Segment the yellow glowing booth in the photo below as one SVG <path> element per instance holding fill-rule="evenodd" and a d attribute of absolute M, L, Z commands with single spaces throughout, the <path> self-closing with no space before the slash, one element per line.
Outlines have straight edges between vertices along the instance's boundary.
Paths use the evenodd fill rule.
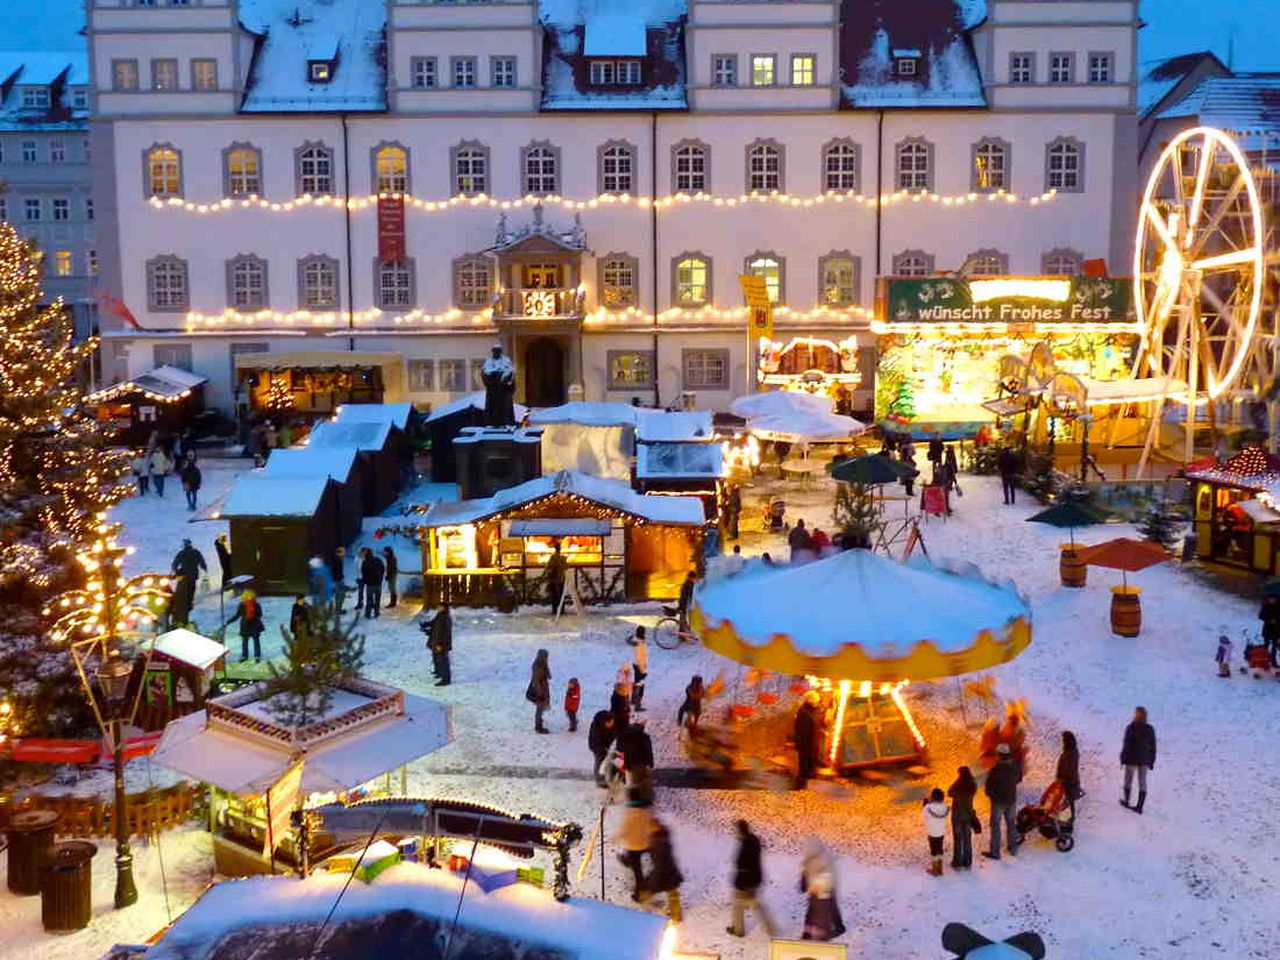
<path fill-rule="evenodd" d="M 719 654 L 762 671 L 810 679 L 833 693 L 834 722 L 826 753 L 833 766 L 847 768 L 919 757 L 926 745 L 900 693 L 910 680 L 925 680 L 976 672 L 1013 659 L 1032 641 L 1030 608 L 1011 582 L 999 584 L 984 579 L 973 565 L 943 567 L 918 558 L 903 564 L 867 550 L 849 550 L 812 563 L 780 567 L 752 566 L 743 572 L 707 583 L 696 595 L 690 621 L 705 645 Z"/>

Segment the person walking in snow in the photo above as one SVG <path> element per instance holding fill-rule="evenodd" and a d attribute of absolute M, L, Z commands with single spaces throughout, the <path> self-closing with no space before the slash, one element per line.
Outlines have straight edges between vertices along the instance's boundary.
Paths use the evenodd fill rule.
<path fill-rule="evenodd" d="M 433 671 L 436 677 L 436 686 L 445 686 L 451 684 L 451 658 L 453 625 L 449 604 L 443 604 L 429 623 L 423 628 L 428 637 L 428 647 L 432 655 Z"/>
<path fill-rule="evenodd" d="M 923 814 L 926 830 L 930 859 L 929 873 L 936 877 L 943 875 L 944 840 L 947 822 L 951 808 L 945 801 L 945 796 L 941 788 L 934 788 L 929 797 L 923 804 Z"/>
<path fill-rule="evenodd" d="M 1134 717 L 1125 729 L 1120 760 L 1124 768 L 1123 797 L 1120 801 L 1121 805 L 1139 814 L 1143 813 L 1147 790 L 1147 772 L 1154 769 L 1157 749 L 1155 730 L 1149 722 L 1146 707 L 1135 707 Z M 1136 804 L 1130 806 L 1130 791 L 1135 773 L 1138 781 L 1138 798 Z"/>
<path fill-rule="evenodd" d="M 149 490 L 150 482 L 149 461 L 146 454 L 141 453 L 131 461 L 131 472 L 136 483 L 139 496 L 145 496 Z"/>
<path fill-rule="evenodd" d="M 808 782 L 815 774 L 820 754 L 823 723 L 820 713 L 820 697 L 817 691 L 810 690 L 805 694 L 804 701 L 798 711 L 794 721 L 793 736 L 797 757 L 797 773 L 793 786 L 794 790 L 804 790 Z"/>
<path fill-rule="evenodd" d="M 1016 500 L 1017 478 L 1020 466 L 1018 454 L 1012 446 L 1007 445 L 1001 448 L 998 457 L 998 466 L 1005 506 L 1015 504 Z"/>
<path fill-rule="evenodd" d="M 1258 616 L 1261 623 L 1261 633 L 1264 644 L 1269 648 L 1273 667 L 1280 666 L 1280 617 L 1280 598 L 1273 596 L 1266 596 L 1262 604 Z"/>
<path fill-rule="evenodd" d="M 687 727 L 691 734 L 696 732 L 702 710 L 702 704 L 707 692 L 701 675 L 694 675 L 685 690 L 685 698 L 677 712 L 677 721 L 678 725 Z"/>
<path fill-rule="evenodd" d="M 1062 749 L 1056 765 L 1055 778 L 1063 787 L 1068 802 L 1072 823 L 1075 818 L 1075 803 L 1083 794 L 1079 769 L 1079 752 L 1075 735 L 1070 731 L 1063 731 L 1061 736 L 1062 742 Z"/>
<path fill-rule="evenodd" d="M 981 831 L 980 822 L 973 807 L 978 786 L 969 766 L 959 766 L 957 776 L 948 789 L 947 795 L 951 800 L 951 822 L 953 841 L 953 854 L 951 862 L 952 869 L 967 869 L 972 867 L 973 846 L 972 841 L 973 834 Z"/>
<path fill-rule="evenodd" d="M 767 935 L 774 938 L 776 929 L 769 914 L 759 899 L 759 889 L 763 885 L 762 846 L 758 836 L 753 833 L 747 821 L 739 818 L 735 824 L 738 836 L 738 847 L 735 857 L 733 885 L 732 923 L 725 929 L 730 935 L 741 938 L 745 936 L 746 910 L 753 909 L 758 913 Z"/>
<path fill-rule="evenodd" d="M 812 836 L 807 843 L 805 856 L 802 862 L 800 885 L 801 891 L 808 895 L 802 938 L 806 940 L 829 941 L 843 934 L 846 929 L 843 923 L 837 899 L 836 871 L 834 858 L 818 838 Z"/>
<path fill-rule="evenodd" d="M 173 469 L 173 463 L 162 447 L 157 447 L 148 457 L 148 472 L 153 486 L 159 499 L 164 497 L 164 488 L 166 479 Z"/>
<path fill-rule="evenodd" d="M 610 838 L 623 848 L 618 860 L 631 871 L 633 879 L 632 900 L 638 902 L 648 900 L 647 879 L 644 872 L 643 855 L 650 850 L 655 820 L 652 815 L 651 804 L 633 790 L 628 790 L 627 798 L 619 824 Z"/>
<path fill-rule="evenodd" d="M 684 879 L 676 861 L 670 831 L 660 820 L 654 818 L 650 839 L 649 854 L 651 865 L 651 871 L 647 879 L 647 890 L 652 894 L 665 893 L 667 898 L 667 916 L 672 923 L 679 923 L 683 920 L 681 900 L 679 889 Z"/>
<path fill-rule="evenodd" d="M 627 685 L 621 681 L 615 681 L 610 699 L 610 709 L 615 719 L 615 729 L 619 732 L 626 729 L 630 724 L 630 710 L 629 691 Z"/>
<path fill-rule="evenodd" d="M 388 607 L 396 607 L 398 602 L 398 560 L 394 551 L 389 545 L 382 549 L 382 555 L 388 592 Z"/>
<path fill-rule="evenodd" d="M 549 730 L 544 726 L 544 713 L 550 706 L 550 683 L 552 676 L 549 666 L 549 655 L 547 649 L 539 649 L 531 666 L 531 675 L 525 698 L 535 706 L 534 731 L 540 734 L 548 734 Z"/>
<path fill-rule="evenodd" d="M 648 675 L 649 657 L 645 627 L 637 626 L 633 637 L 627 641 L 634 647 L 633 664 L 633 680 L 631 692 L 631 709 L 636 712 L 644 712 L 643 699 L 645 688 L 645 681 Z"/>
<path fill-rule="evenodd" d="M 981 855 L 989 859 L 1000 860 L 1000 851 L 1002 822 L 1007 834 L 1008 853 L 1016 856 L 1018 842 L 1015 821 L 1015 808 L 1017 800 L 1017 788 L 1021 776 L 1008 743 L 999 743 L 996 749 L 997 762 L 988 773 L 984 787 L 984 791 L 990 802 L 990 848 Z"/>
<path fill-rule="evenodd" d="M 803 519 L 799 519 L 788 535 L 788 544 L 790 548 L 790 561 L 794 563 L 805 560 L 812 549 L 812 539 Z"/>
<path fill-rule="evenodd" d="M 171 572 L 179 578 L 175 592 L 182 595 L 180 608 L 188 615 L 193 607 L 198 578 L 202 571 L 207 573 L 207 565 L 202 553 L 193 546 L 191 540 L 184 538 L 180 549 L 174 557 L 171 566 Z M 186 619 L 185 614 L 182 619 Z"/>
<path fill-rule="evenodd" d="M 630 726 L 618 732 L 616 743 L 617 748 L 622 758 L 629 789 L 636 791 L 639 796 L 651 801 L 653 796 L 652 773 L 654 765 L 654 756 L 652 740 L 645 728 L 644 720 L 640 719 L 632 722 Z"/>
<path fill-rule="evenodd" d="M 1231 673 L 1230 663 L 1232 647 L 1232 642 L 1227 635 L 1223 634 L 1218 637 L 1218 643 L 1215 655 L 1219 678 L 1231 678 Z"/>
<path fill-rule="evenodd" d="M 615 739 L 616 731 L 614 714 L 606 709 L 596 712 L 589 727 L 588 736 L 588 747 L 593 757 L 593 775 L 598 786 L 605 787 L 607 783 L 602 770 L 606 758 Z"/>
<path fill-rule="evenodd" d="M 364 556 L 360 568 L 360 577 L 363 585 L 365 599 L 364 614 L 366 618 L 380 618 L 382 590 L 386 569 L 382 560 L 369 548 L 364 548 Z"/>
<path fill-rule="evenodd" d="M 581 687 L 578 679 L 575 677 L 570 679 L 567 685 L 564 700 L 564 709 L 569 725 L 569 732 L 576 732 L 578 728 L 578 721 L 577 717 L 581 702 Z"/>
<path fill-rule="evenodd" d="M 192 511 L 196 510 L 197 495 L 202 483 L 202 474 L 196 463 L 195 456 L 191 455 L 185 462 L 179 473 L 179 477 L 186 499 L 188 510 Z"/>
<path fill-rule="evenodd" d="M 229 627 L 235 621 L 240 621 L 240 633 L 242 644 L 241 662 L 249 659 L 249 645 L 252 640 L 255 662 L 262 662 L 260 638 L 264 630 L 262 610 L 253 590 L 244 590 L 235 611 L 225 626 Z"/>
<path fill-rule="evenodd" d="M 231 578 L 234 574 L 233 563 L 233 558 L 227 534 L 221 533 L 215 539 L 215 551 L 218 559 L 220 570 L 220 592 L 225 592 Z"/>
<path fill-rule="evenodd" d="M 309 561 L 308 586 L 312 604 L 318 608 L 326 606 L 331 602 L 333 595 L 333 583 L 332 576 L 320 556 L 313 556 Z"/>

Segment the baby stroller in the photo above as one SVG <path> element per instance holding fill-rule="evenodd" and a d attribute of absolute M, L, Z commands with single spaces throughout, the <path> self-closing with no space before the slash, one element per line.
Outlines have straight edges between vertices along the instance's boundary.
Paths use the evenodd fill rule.
<path fill-rule="evenodd" d="M 786 511 L 786 501 L 776 497 L 764 506 L 764 521 L 766 529 L 776 532 L 784 529 L 784 519 Z"/>
<path fill-rule="evenodd" d="M 1024 806 L 1016 815 L 1015 824 L 1020 840 L 1034 831 L 1038 831 L 1044 838 L 1053 840 L 1058 850 L 1065 853 L 1074 847 L 1074 821 L 1070 814 L 1066 790 L 1060 782 L 1055 780 L 1048 787 L 1037 804 Z"/>

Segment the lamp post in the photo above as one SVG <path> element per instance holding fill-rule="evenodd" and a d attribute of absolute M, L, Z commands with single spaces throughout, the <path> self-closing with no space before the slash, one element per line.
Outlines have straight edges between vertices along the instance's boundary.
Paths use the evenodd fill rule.
<path fill-rule="evenodd" d="M 124 728 L 135 716 L 143 684 L 139 682 L 129 696 L 133 665 L 123 657 L 119 644 L 124 637 L 155 637 L 149 629 L 173 590 L 171 582 L 161 574 L 149 573 L 125 579 L 122 573 L 123 559 L 132 550 L 119 546 L 115 538 L 123 525 L 106 522 L 105 514 L 99 514 L 89 543 L 77 557 L 86 571 L 86 587 L 59 595 L 43 613 L 56 618 L 50 631 L 55 638 L 67 643 L 99 728 L 113 756 L 114 782 L 113 822 L 115 827 L 117 875 L 114 902 L 117 910 L 137 902 L 129 840 L 123 754 Z M 145 663 L 150 654 L 149 646 L 141 652 Z"/>

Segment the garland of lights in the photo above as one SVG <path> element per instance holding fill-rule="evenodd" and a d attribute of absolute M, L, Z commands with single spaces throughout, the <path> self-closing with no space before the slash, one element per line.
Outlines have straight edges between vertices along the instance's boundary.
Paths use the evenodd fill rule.
<path fill-rule="evenodd" d="M 845 203 L 871 208 L 907 203 L 928 202 L 948 207 L 969 205 L 981 202 L 1037 206 L 1054 200 L 1059 194 L 1055 188 L 1027 198 L 1005 191 L 944 195 L 932 192 L 902 190 L 873 197 L 854 191 L 831 191 L 814 195 L 792 195 L 778 191 L 741 193 L 737 196 L 723 196 L 702 192 L 659 197 L 656 201 L 649 197 L 624 194 L 601 194 L 587 200 L 578 200 L 557 195 L 527 195 L 520 198 L 504 200 L 482 194 L 471 196 L 455 196 L 442 200 L 430 200 L 405 193 L 371 194 L 345 199 L 331 194 L 319 195 L 304 194 L 288 201 L 272 201 L 256 195 L 237 199 L 225 198 L 209 202 L 197 202 L 178 197 L 150 197 L 149 202 L 153 209 L 201 214 L 221 213 L 239 209 L 254 209 L 275 213 L 286 213 L 305 208 L 326 208 L 359 211 L 374 207 L 381 198 L 399 198 L 409 207 L 424 213 L 442 212 L 458 208 L 509 210 L 538 206 L 552 206 L 575 212 L 613 206 L 655 207 L 658 211 L 694 204 L 721 207 L 768 203 L 798 208 Z"/>

